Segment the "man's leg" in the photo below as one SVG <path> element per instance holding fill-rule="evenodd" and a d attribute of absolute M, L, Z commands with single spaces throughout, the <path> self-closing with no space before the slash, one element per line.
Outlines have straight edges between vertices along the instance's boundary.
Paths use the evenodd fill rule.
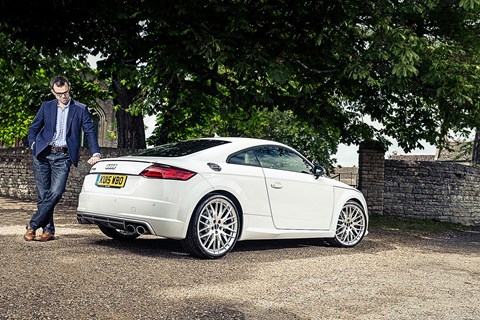
<path fill-rule="evenodd" d="M 25 240 L 29 241 L 34 240 L 36 231 L 40 226 L 38 222 L 38 216 L 37 218 L 38 209 L 42 204 L 47 194 L 50 189 L 50 178 L 51 174 L 50 165 L 48 159 L 47 160 L 48 151 L 44 151 L 38 155 L 38 158 L 34 156 L 33 159 L 33 166 L 34 178 L 36 186 L 37 196 L 37 210 L 32 216 L 31 220 L 27 226 L 27 232 L 25 235 Z"/>
<path fill-rule="evenodd" d="M 51 218 L 47 219 L 42 226 L 45 232 L 49 232 L 53 235 L 55 233 L 54 220 L 53 215 L 55 206 L 60 200 L 62 196 L 65 191 L 71 165 L 71 161 L 68 154 L 57 153 L 49 156 L 50 161 L 51 165 L 51 185 L 50 189 L 53 196 L 54 201 L 50 211 L 47 215 Z"/>
<path fill-rule="evenodd" d="M 44 155 L 43 154 L 39 156 L 39 159 L 34 158 L 34 175 L 36 183 L 37 199 L 37 208 L 42 204 L 45 199 L 47 194 L 50 189 L 51 183 L 51 170 L 49 161 L 46 157 L 48 153 Z M 47 214 L 52 216 L 51 221 L 52 226 L 53 224 L 53 212 Z"/>
<path fill-rule="evenodd" d="M 39 189 L 43 188 L 50 183 L 49 189 L 45 192 L 41 202 L 38 205 L 38 209 L 31 219 L 30 224 L 31 228 L 36 229 L 40 227 L 44 228 L 44 233 L 54 234 L 55 230 L 53 222 L 53 214 L 55 206 L 60 200 L 65 190 L 66 184 L 70 169 L 71 161 L 68 154 L 56 153 L 52 153 L 46 157 L 50 171 L 50 178 L 48 183 L 40 181 L 36 182 L 41 186 Z M 47 172 L 46 167 L 39 167 L 39 177 L 43 175 Z"/>

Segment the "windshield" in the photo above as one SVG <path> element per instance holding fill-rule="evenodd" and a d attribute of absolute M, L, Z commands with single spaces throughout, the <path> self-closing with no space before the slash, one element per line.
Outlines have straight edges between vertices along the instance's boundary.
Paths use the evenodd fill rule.
<path fill-rule="evenodd" d="M 172 143 L 162 145 L 147 149 L 142 150 L 131 155 L 135 156 L 142 156 L 165 157 L 179 157 L 188 155 L 204 150 L 221 145 L 228 143 L 228 141 L 220 140 L 199 139 L 195 140 L 188 140 Z"/>

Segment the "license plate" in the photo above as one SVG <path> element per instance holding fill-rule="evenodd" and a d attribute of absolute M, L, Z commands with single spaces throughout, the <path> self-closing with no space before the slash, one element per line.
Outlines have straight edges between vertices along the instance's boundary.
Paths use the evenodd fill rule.
<path fill-rule="evenodd" d="M 100 174 L 99 174 L 96 181 L 96 186 L 101 187 L 107 187 L 120 188 L 124 187 L 127 179 L 127 176 L 123 175 Z"/>

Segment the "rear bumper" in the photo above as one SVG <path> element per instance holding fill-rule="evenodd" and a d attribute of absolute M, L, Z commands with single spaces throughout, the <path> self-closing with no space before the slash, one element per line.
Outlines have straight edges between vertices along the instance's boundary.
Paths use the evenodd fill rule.
<path fill-rule="evenodd" d="M 77 214 L 77 220 L 79 224 L 93 224 L 121 230 L 127 230 L 132 227 L 135 229 L 142 226 L 145 231 L 144 234 L 155 234 L 153 229 L 149 223 L 132 219 L 122 219 L 106 216 L 95 215 L 91 213 L 78 211 Z"/>
<path fill-rule="evenodd" d="M 186 225 L 184 222 L 172 219 L 168 219 L 146 215 L 136 215 L 136 216 L 124 214 L 109 215 L 108 213 L 98 213 L 80 208 L 77 211 L 77 220 L 79 224 L 93 224 L 121 230 L 131 231 L 134 227 L 136 231 L 138 226 L 146 231 L 141 234 L 150 234 L 167 238 L 180 240 L 185 238 Z"/>

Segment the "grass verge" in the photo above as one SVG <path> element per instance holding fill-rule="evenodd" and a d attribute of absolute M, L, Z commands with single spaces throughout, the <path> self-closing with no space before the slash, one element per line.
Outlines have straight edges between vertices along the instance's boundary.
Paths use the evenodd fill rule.
<path fill-rule="evenodd" d="M 433 233 L 439 233 L 451 231 L 469 231 L 473 230 L 473 227 L 468 226 L 456 223 L 443 222 L 439 221 L 419 219 L 415 219 L 395 217 L 390 217 L 375 215 L 370 216 L 369 225 L 372 229 L 389 229 L 398 230 L 413 231 Z"/>

